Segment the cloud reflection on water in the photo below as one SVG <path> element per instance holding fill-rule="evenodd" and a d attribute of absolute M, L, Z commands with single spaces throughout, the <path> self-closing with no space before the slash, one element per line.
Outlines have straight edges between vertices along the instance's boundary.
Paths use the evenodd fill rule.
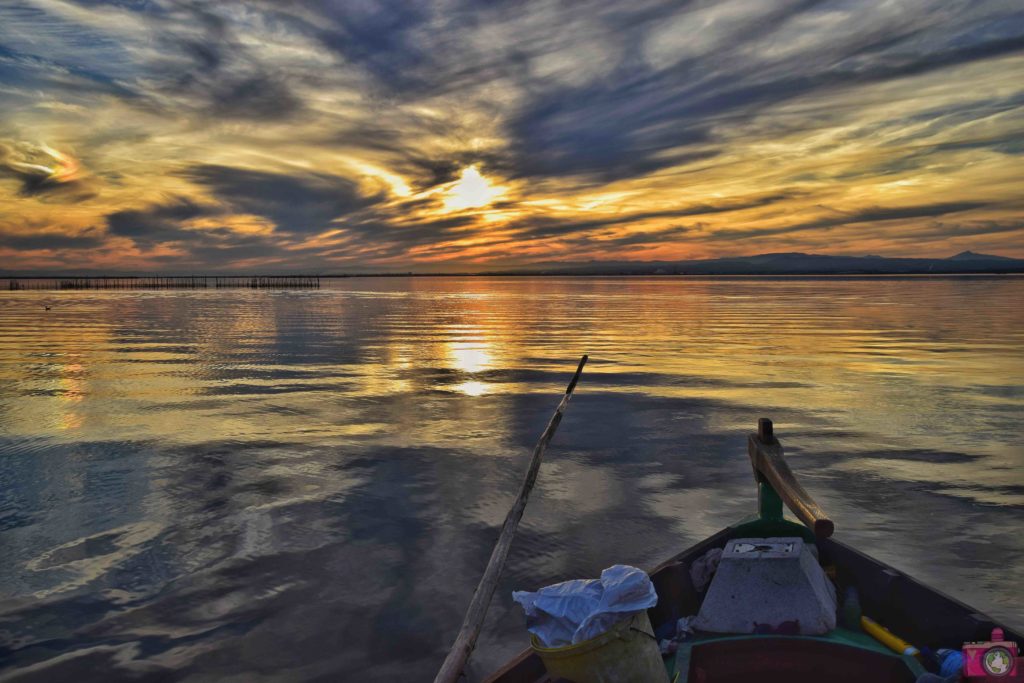
<path fill-rule="evenodd" d="M 522 620 L 509 601 L 510 590 L 595 573 L 613 561 L 651 565 L 741 516 L 755 504 L 743 439 L 760 415 L 771 415 L 801 478 L 837 521 L 840 537 L 980 608 L 1019 624 L 1024 618 L 1013 587 L 1024 580 L 1024 547 L 1012 530 L 1024 523 L 1019 417 L 1024 401 L 1024 279 L 803 280 L 555 279 L 432 279 L 342 280 L 319 292 L 74 292 L 44 314 L 38 292 L 15 292 L 0 299 L 0 542 L 11 561 L 0 568 L 0 660 L 29 680 L 128 677 L 154 680 L 174 669 L 185 681 L 261 670 L 266 680 L 404 676 L 434 668 L 447 647 L 522 474 L 522 465 L 582 351 L 592 359 L 543 469 L 474 662 L 476 676 L 523 645 Z"/>

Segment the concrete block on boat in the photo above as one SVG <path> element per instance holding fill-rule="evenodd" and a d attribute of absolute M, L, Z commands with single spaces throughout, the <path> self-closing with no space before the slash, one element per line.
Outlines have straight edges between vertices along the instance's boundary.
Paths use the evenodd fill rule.
<path fill-rule="evenodd" d="M 816 635 L 827 633 L 836 627 L 837 593 L 803 539 L 786 537 L 761 539 L 733 539 L 726 544 L 719 565 L 694 624 L 695 629 L 708 632 L 742 634 L 759 632 Z"/>

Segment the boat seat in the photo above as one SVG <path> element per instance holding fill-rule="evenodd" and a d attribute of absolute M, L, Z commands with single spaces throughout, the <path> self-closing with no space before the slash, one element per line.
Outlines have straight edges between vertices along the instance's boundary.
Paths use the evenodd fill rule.
<path fill-rule="evenodd" d="M 678 671 L 677 683 L 737 683 L 743 681 L 755 681 L 767 683 L 815 683 L 822 681 L 841 683 L 912 683 L 924 669 L 914 658 L 897 655 L 878 646 L 865 635 L 839 629 L 823 637 L 763 635 L 702 638 L 682 644 L 670 671 L 670 678 Z"/>

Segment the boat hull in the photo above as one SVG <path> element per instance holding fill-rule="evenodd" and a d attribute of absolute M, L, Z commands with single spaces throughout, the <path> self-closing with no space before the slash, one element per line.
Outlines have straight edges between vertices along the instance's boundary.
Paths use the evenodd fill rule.
<path fill-rule="evenodd" d="M 967 605 L 938 591 L 834 538 L 816 540 L 822 567 L 834 567 L 835 577 L 840 586 L 857 586 L 863 612 L 902 638 L 918 647 L 958 649 L 963 642 L 988 640 L 993 628 L 1002 627 L 1008 640 L 1021 642 L 1020 633 L 997 622 Z M 701 596 L 691 587 L 688 565 L 712 548 L 723 548 L 728 540 L 737 536 L 737 529 L 730 526 L 667 560 L 650 573 L 660 601 L 647 612 L 655 629 L 667 622 L 699 611 Z M 487 683 L 537 683 L 550 680 L 539 657 L 530 650 L 526 650 L 486 679 Z M 768 650 L 777 638 L 758 638 L 751 641 L 735 641 L 734 652 L 760 647 Z M 729 646 L 723 643 L 715 646 L 720 650 Z"/>

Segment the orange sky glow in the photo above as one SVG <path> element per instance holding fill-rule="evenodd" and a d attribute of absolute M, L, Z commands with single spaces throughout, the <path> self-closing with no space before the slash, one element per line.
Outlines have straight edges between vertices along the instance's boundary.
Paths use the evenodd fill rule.
<path fill-rule="evenodd" d="M 712 2 L 678 3 L 529 3 L 516 11 L 497 3 L 442 2 L 416 7 L 387 3 L 153 2 L 141 8 L 117 3 L 39 0 L 0 7 L 0 270 L 296 271 L 486 270 L 547 261 L 675 260 L 789 251 L 858 255 L 944 257 L 966 249 L 1024 258 L 1024 14 L 1003 3 Z"/>

